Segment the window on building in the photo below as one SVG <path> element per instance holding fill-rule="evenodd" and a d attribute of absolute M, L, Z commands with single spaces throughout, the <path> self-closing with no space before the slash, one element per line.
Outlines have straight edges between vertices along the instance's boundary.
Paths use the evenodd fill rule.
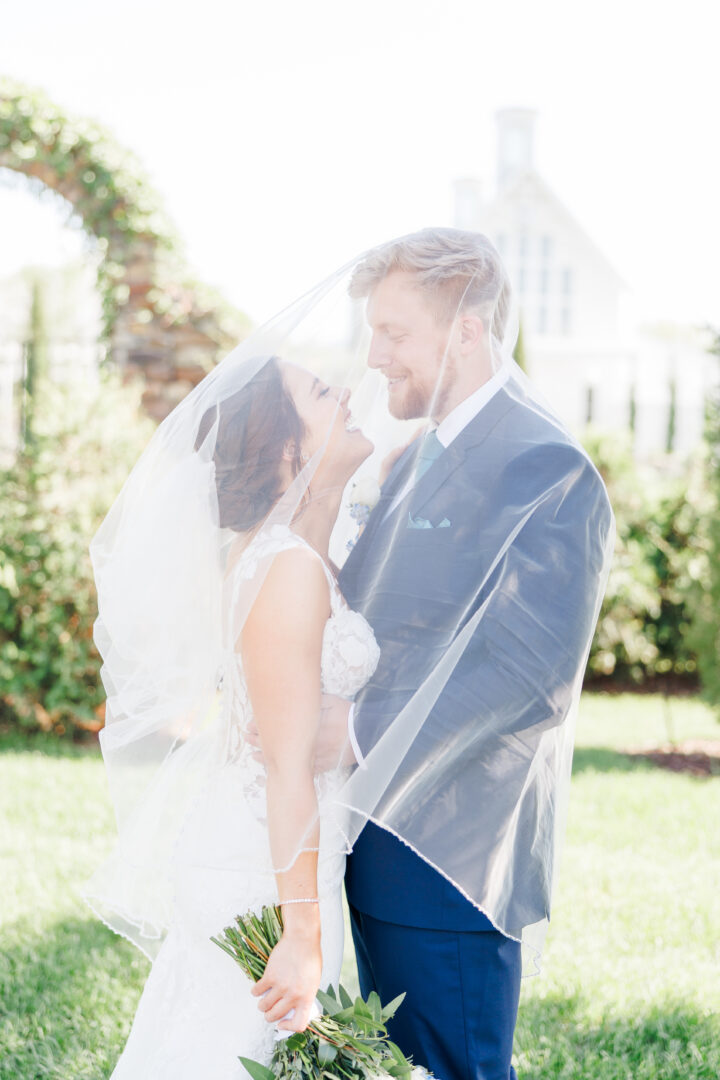
<path fill-rule="evenodd" d="M 523 233 L 518 236 L 518 252 L 520 257 L 524 257 L 528 254 L 529 248 L 529 243 L 527 234 Z"/>
<path fill-rule="evenodd" d="M 561 309 L 561 329 L 563 334 L 570 334 L 572 327 L 571 311 L 569 307 L 565 307 Z"/>
<path fill-rule="evenodd" d="M 507 253 L 508 249 L 508 239 L 506 234 L 501 233 L 496 236 L 496 247 L 500 255 L 504 257 Z"/>
<path fill-rule="evenodd" d="M 537 329 L 539 333 L 545 333 L 547 330 L 547 309 L 543 306 L 538 309 L 537 324 Z"/>
<path fill-rule="evenodd" d="M 521 296 L 525 293 L 526 287 L 526 272 L 525 267 L 518 267 L 517 278 L 517 284 L 518 292 Z"/>
<path fill-rule="evenodd" d="M 549 275 L 547 268 L 542 268 L 539 273 L 539 290 L 541 294 L 547 294 L 548 290 Z"/>
<path fill-rule="evenodd" d="M 573 285 L 573 276 L 571 268 L 564 268 L 562 272 L 562 290 L 565 295 L 569 295 L 572 291 Z"/>
<path fill-rule="evenodd" d="M 543 260 L 546 261 L 550 260 L 552 253 L 552 238 L 548 236 L 543 236 L 541 239 L 541 255 Z"/>

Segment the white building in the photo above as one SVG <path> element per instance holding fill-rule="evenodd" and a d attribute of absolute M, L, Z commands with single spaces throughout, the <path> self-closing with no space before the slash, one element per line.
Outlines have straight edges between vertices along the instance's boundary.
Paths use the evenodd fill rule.
<path fill-rule="evenodd" d="M 511 108 L 498 113 L 496 174 L 492 198 L 483 198 L 484 182 L 472 177 L 455 183 L 455 222 L 458 227 L 478 229 L 492 238 L 505 262 L 519 299 L 526 360 L 529 373 L 567 423 L 577 431 L 589 420 L 603 428 L 626 431 L 633 427 L 635 452 L 643 456 L 667 449 L 670 428 L 672 448 L 681 454 L 693 449 L 702 435 L 706 397 L 716 380 L 717 360 L 706 352 L 707 340 L 696 331 L 676 327 L 641 330 L 634 323 L 631 291 L 602 252 L 534 168 L 535 111 Z"/>

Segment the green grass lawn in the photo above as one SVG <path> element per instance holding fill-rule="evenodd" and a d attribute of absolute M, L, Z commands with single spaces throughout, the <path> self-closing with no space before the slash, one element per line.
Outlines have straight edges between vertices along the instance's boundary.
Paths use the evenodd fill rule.
<path fill-rule="evenodd" d="M 622 753 L 622 748 L 665 742 L 669 737 L 720 737 L 720 725 L 698 701 L 673 698 L 668 717 L 660 697 L 586 695 L 581 711 L 566 842 L 542 976 L 525 981 L 515 1047 L 519 1079 L 586 1078 L 601 1080 L 718 1080 L 720 1063 L 720 781 L 668 773 Z M 0 1079 L 102 1080 L 108 1077 L 125 1039 L 148 968 L 147 960 L 93 918 L 73 889 L 89 874 L 109 847 L 113 829 L 102 764 L 96 751 L 9 738 L 0 741 Z M 352 982 L 352 957 L 346 956 L 347 983 Z"/>

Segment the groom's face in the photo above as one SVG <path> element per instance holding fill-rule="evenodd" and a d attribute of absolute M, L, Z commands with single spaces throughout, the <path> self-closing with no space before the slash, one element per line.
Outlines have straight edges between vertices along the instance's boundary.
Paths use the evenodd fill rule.
<path fill-rule="evenodd" d="M 388 380 L 389 410 L 396 418 L 409 419 L 442 414 L 444 401 L 454 378 L 454 365 L 448 345 L 451 325 L 440 320 L 428 300 L 427 294 L 416 286 L 413 273 L 394 271 L 386 276 L 373 290 L 368 300 L 367 316 L 372 332 L 368 361 L 370 367 L 380 370 Z"/>

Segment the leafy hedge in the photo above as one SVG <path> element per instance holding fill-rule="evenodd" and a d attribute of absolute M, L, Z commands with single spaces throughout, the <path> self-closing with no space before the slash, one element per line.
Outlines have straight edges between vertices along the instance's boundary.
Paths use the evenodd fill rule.
<path fill-rule="evenodd" d="M 672 472 L 672 459 L 668 458 L 664 469 L 637 466 L 631 454 L 629 442 L 617 435 L 605 436 L 590 432 L 585 444 L 607 484 L 617 523 L 617 543 L 606 594 L 588 664 L 586 682 L 610 681 L 623 685 L 645 685 L 664 680 L 677 687 L 678 680 L 693 688 L 697 682 L 697 659 L 692 631 L 697 599 L 697 584 L 707 564 L 707 547 L 703 538 L 704 523 L 713 511 L 713 501 L 706 484 L 701 455 L 686 465 L 681 473 Z"/>
<path fill-rule="evenodd" d="M 32 440 L 13 466 L 0 472 L 0 701 L 0 722 L 70 734 L 101 725 L 104 697 L 99 678 L 99 659 L 91 638 L 96 603 L 87 544 L 154 428 L 137 410 L 137 393 L 106 373 L 95 390 L 63 390 L 46 386 L 34 414 Z M 720 604 L 720 527 L 714 512 L 719 500 L 706 483 L 705 463 L 699 458 L 682 476 L 639 470 L 622 439 L 591 433 L 585 443 L 606 479 L 619 527 L 616 555 L 589 662 L 587 680 L 591 683 L 645 686 L 668 680 L 694 687 L 697 680 L 697 649 L 705 641 L 706 669 L 720 698 L 716 660 Z"/>
<path fill-rule="evenodd" d="M 705 556 L 701 563 L 693 594 L 694 614 L 691 642 L 697 654 L 704 698 L 720 711 L 720 393 L 709 404 L 707 415 L 705 471 L 707 488 L 708 509 L 703 518 L 700 540 Z M 717 334 L 713 351 L 720 357 L 720 334 Z"/>
<path fill-rule="evenodd" d="M 137 389 L 121 386 L 117 378 L 104 375 L 97 388 L 59 389 L 48 384 L 34 410 L 32 438 L 14 464 L 0 472 L 0 504 L 3 510 L 0 522 L 0 721 L 28 728 L 50 730 L 63 734 L 100 726 L 103 696 L 99 678 L 99 659 L 91 637 L 97 607 L 87 544 L 154 428 L 150 421 L 139 414 Z"/>

